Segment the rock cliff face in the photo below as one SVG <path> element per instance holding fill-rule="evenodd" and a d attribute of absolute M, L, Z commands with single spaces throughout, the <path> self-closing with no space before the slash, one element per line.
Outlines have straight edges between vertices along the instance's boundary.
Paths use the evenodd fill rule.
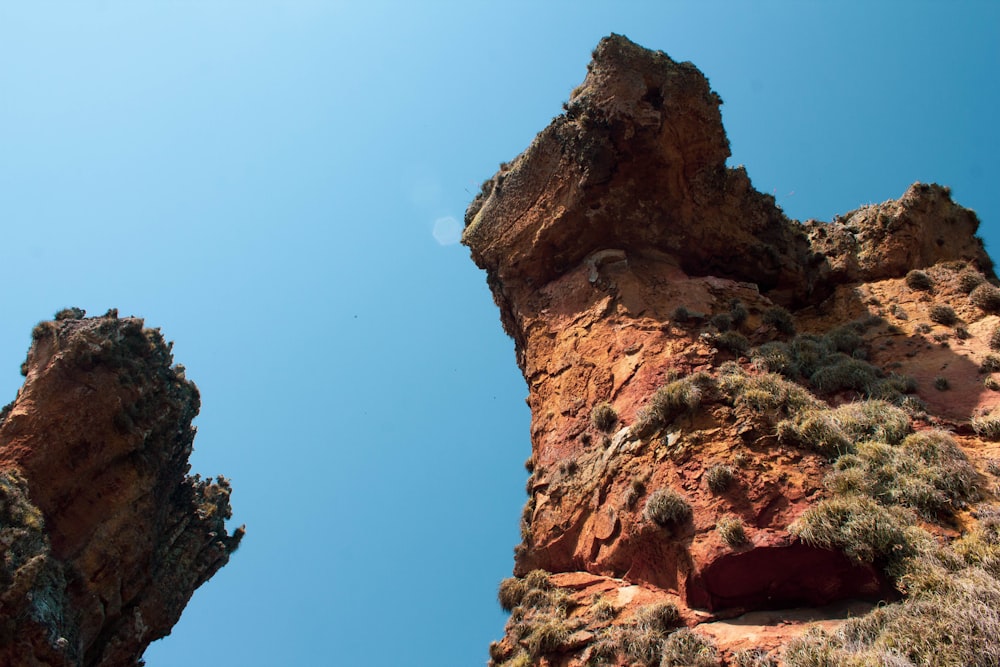
<path fill-rule="evenodd" d="M 512 612 L 505 639 L 491 647 L 492 665 L 846 664 L 852 660 L 906 664 L 996 664 L 1000 624 L 922 632 L 925 645 L 910 649 L 901 628 L 920 627 L 934 603 L 951 610 L 974 603 L 954 592 L 966 584 L 933 587 L 931 572 L 953 582 L 976 581 L 1000 602 L 1000 515 L 993 509 L 1000 454 L 996 371 L 1000 370 L 1000 291 L 973 212 L 954 203 L 945 187 L 915 183 L 898 200 L 861 208 L 829 222 L 789 220 L 770 197 L 755 191 L 744 169 L 724 166 L 729 153 L 716 95 L 695 67 L 613 35 L 599 43 L 583 83 L 527 150 L 490 178 L 468 209 L 463 240 L 486 275 L 530 392 L 532 455 L 514 577 L 501 584 L 500 603 Z M 842 619 L 891 601 L 869 625 L 863 642 L 844 639 L 861 622 Z M 935 660 L 945 642 L 969 649 L 957 663 Z"/>
<path fill-rule="evenodd" d="M 170 348 L 157 330 L 145 329 L 140 318 L 119 318 L 114 311 L 97 318 L 83 318 L 82 310 L 68 309 L 34 328 L 32 345 L 22 371 L 27 378 L 16 399 L 0 413 L 0 543 L 4 547 L 0 570 L 0 665 L 110 666 L 139 664 L 147 644 L 169 633 L 194 591 L 226 563 L 244 535 L 241 527 L 229 536 L 224 523 L 230 516 L 230 483 L 220 476 L 215 482 L 187 475 L 195 430 L 190 424 L 200 408 L 198 388 L 184 377 L 183 367 L 173 365 Z"/>

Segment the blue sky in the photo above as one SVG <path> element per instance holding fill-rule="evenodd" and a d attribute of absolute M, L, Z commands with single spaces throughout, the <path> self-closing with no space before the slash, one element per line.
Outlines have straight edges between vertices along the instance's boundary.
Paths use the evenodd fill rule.
<path fill-rule="evenodd" d="M 496 583 L 511 572 L 529 448 L 526 391 L 483 278 L 460 245 L 439 243 L 433 232 L 459 220 L 481 181 L 526 147 L 583 77 L 592 47 L 610 31 L 699 66 L 720 94 L 735 164 L 745 164 L 757 188 L 772 193 L 790 217 L 827 219 L 863 204 L 897 198 L 913 180 L 950 184 L 957 201 L 978 211 L 989 250 L 1000 248 L 996 116 L 1000 94 L 1000 6 L 989 2 L 753 3 L 693 2 L 260 2 L 0 3 L 0 265 L 6 314 L 0 323 L 0 392 L 13 399 L 33 325 L 66 305 L 140 315 L 175 342 L 174 354 L 203 392 L 192 471 L 233 479 L 234 526 L 246 522 L 248 535 L 230 564 L 197 593 L 171 636 L 147 650 L 148 666 L 392 665 L 445 667 L 484 664 L 490 639 L 500 638 L 505 617 L 495 602 Z"/>

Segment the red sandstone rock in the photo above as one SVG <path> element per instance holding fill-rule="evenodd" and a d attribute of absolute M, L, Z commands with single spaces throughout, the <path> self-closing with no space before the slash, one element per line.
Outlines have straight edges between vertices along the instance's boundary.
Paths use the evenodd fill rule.
<path fill-rule="evenodd" d="M 224 522 L 230 515 L 228 481 L 221 477 L 214 482 L 187 475 L 194 433 L 191 423 L 200 406 L 197 388 L 172 361 L 170 347 L 156 330 L 144 329 L 140 318 L 119 318 L 113 311 L 102 317 L 83 319 L 81 312 L 70 309 L 37 326 L 24 368 L 26 380 L 15 401 L 4 409 L 0 433 L 0 490 L 8 507 L 17 508 L 0 533 L 7 550 L 0 578 L 7 589 L 0 599 L 0 665 L 134 665 L 150 642 L 168 634 L 195 589 L 225 564 L 242 539 L 243 527 L 228 535 Z"/>
<path fill-rule="evenodd" d="M 865 321 L 854 347 L 882 377 L 894 371 L 912 376 L 928 412 L 914 415 L 912 428 L 950 428 L 980 471 L 997 450 L 974 436 L 968 418 L 996 409 L 1000 394 L 986 389 L 980 370 L 997 317 L 972 304 L 957 283 L 962 270 L 996 280 L 980 239 L 976 214 L 953 203 L 946 188 L 915 183 L 899 200 L 861 208 L 830 223 L 789 221 L 769 196 L 754 191 L 744 170 L 724 167 L 729 151 L 718 108 L 721 101 L 696 68 L 612 35 L 597 46 L 585 81 L 573 94 L 564 112 L 528 148 L 487 182 L 467 211 L 464 241 L 487 278 L 529 389 L 533 469 L 514 574 L 543 569 L 581 605 L 567 619 L 576 630 L 596 636 L 609 624 L 586 610 L 591 595 L 642 589 L 645 600 L 670 599 L 690 626 L 752 610 L 824 605 L 848 599 L 891 600 L 899 596 L 879 568 L 836 551 L 803 544 L 787 528 L 822 497 L 831 459 L 777 436 L 779 415 L 750 410 L 723 393 L 707 390 L 698 407 L 651 428 L 642 424 L 653 394 L 671 379 L 705 371 L 716 376 L 727 361 L 751 376 L 761 373 L 742 352 L 719 344 L 736 302 L 742 305 L 736 329 L 748 347 L 789 339 L 772 317 L 776 305 L 788 308 L 797 332 L 822 334 L 850 321 Z M 674 489 L 691 505 L 691 518 L 667 530 L 650 521 L 642 509 L 654 490 Z M 495 663 L 533 649 L 514 613 L 507 638 L 493 650 Z M 533 655 L 533 664 L 583 665 L 593 649 L 578 641 L 552 654 Z M 705 474 L 715 464 L 737 465 L 737 480 L 722 492 L 710 488 Z M 715 527 L 724 516 L 742 521 L 747 541 L 734 547 L 724 543 Z M 607 401 L 619 419 L 606 434 L 591 421 L 592 409 Z M 908 287 L 904 276 L 912 269 L 924 269 L 934 281 L 933 294 Z M 833 406 L 859 398 L 851 388 L 824 393 L 820 404 Z M 795 622 L 793 631 L 769 630 L 763 647 L 772 649 L 804 628 Z M 957 319 L 947 326 L 933 321 L 932 306 L 952 306 Z M 724 650 L 748 647 L 747 639 L 719 631 Z M 945 538 L 962 532 L 931 522 L 926 528 Z M 935 389 L 944 376 L 950 389 Z"/>

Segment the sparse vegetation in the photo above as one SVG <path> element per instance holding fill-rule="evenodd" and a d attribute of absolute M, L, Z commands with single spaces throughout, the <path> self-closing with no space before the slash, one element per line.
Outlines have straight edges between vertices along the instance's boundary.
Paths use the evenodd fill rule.
<path fill-rule="evenodd" d="M 710 490 L 714 493 L 721 493 L 727 490 L 735 480 L 735 471 L 731 466 L 723 464 L 717 464 L 712 466 L 706 471 L 705 476 L 706 482 Z"/>
<path fill-rule="evenodd" d="M 54 319 L 58 321 L 65 320 L 76 320 L 84 318 L 86 311 L 76 307 L 70 307 L 61 310 L 55 313 Z"/>
<path fill-rule="evenodd" d="M 682 628 L 668 636 L 663 643 L 662 655 L 660 665 L 662 667 L 716 667 L 719 663 L 717 649 L 709 639 L 687 628 Z"/>
<path fill-rule="evenodd" d="M 532 658 L 527 652 L 518 652 L 508 660 L 498 663 L 498 667 L 531 667 L 532 663 Z"/>
<path fill-rule="evenodd" d="M 596 428 L 603 432 L 611 432 L 618 422 L 618 414 L 610 403 L 606 402 L 602 402 L 595 406 L 591 413 L 591 421 Z"/>
<path fill-rule="evenodd" d="M 988 373 L 1000 371 L 1000 356 L 992 354 L 988 354 L 981 364 L 980 368 L 980 372 Z"/>
<path fill-rule="evenodd" d="M 789 531 L 808 544 L 828 549 L 839 549 L 858 562 L 871 563 L 885 567 L 898 565 L 901 559 L 914 553 L 915 547 L 905 528 L 914 522 L 901 508 L 886 508 L 871 498 L 860 494 L 849 494 L 826 499 L 808 509 L 789 527 Z"/>
<path fill-rule="evenodd" d="M 966 591 L 953 598 L 941 582 L 957 571 L 971 583 L 994 568 L 1000 577 L 1000 539 L 984 527 L 942 548 L 920 525 L 919 521 L 944 522 L 979 498 L 976 472 L 954 439 L 942 430 L 911 433 L 910 417 L 900 404 L 918 404 L 913 378 L 885 372 L 860 358 L 866 354 L 865 323 L 843 325 L 823 335 L 802 334 L 784 342 L 772 341 L 757 348 L 741 347 L 732 351 L 751 357 L 752 370 L 732 360 L 712 371 L 714 377 L 704 372 L 668 383 L 652 396 L 640 421 L 660 429 L 711 400 L 714 415 L 734 414 L 775 425 L 780 440 L 837 459 L 825 481 L 830 496 L 803 513 L 789 529 L 804 542 L 823 548 L 840 550 L 853 559 L 882 568 L 908 597 L 903 603 L 883 606 L 867 617 L 847 622 L 843 642 L 838 634 L 809 633 L 784 655 L 790 665 L 823 665 L 902 664 L 903 657 L 915 664 L 999 664 L 972 660 L 962 650 L 964 638 L 957 639 L 962 662 L 943 661 L 941 653 L 922 653 L 923 642 L 909 639 L 910 623 L 934 623 L 932 613 L 946 615 L 949 603 L 964 611 Z M 638 615 L 620 625 L 599 630 L 592 664 L 618 664 L 661 665 L 719 664 L 715 649 L 693 632 L 659 627 L 652 619 Z M 662 487 L 648 496 L 643 516 L 655 525 L 674 531 L 691 520 L 691 505 L 677 490 Z M 746 525 L 736 515 L 722 515 L 714 526 L 722 542 L 736 549 L 747 542 Z M 738 473 L 732 465 L 716 464 L 704 471 L 706 487 L 716 494 L 729 488 Z M 731 664 L 773 666 L 776 660 L 763 651 L 745 651 L 732 655 Z M 973 428 L 984 437 L 1000 439 L 1000 419 L 985 415 L 973 419 Z M 947 327 L 959 321 L 953 308 L 941 304 L 930 308 L 930 319 Z M 633 508 L 646 493 L 645 480 L 635 478 L 625 491 L 626 506 Z M 593 617 L 608 621 L 620 611 L 605 600 L 593 600 Z M 720 342 L 727 335 L 743 337 L 716 315 L 711 322 L 721 332 L 713 338 L 719 349 L 731 349 Z M 836 401 L 864 397 L 831 409 L 803 387 L 804 383 Z M 983 361 L 983 373 L 1000 372 L 1000 353 Z M 949 620 L 930 629 L 967 632 Z M 939 377 L 933 386 L 945 390 L 947 380 Z M 991 608 L 1000 632 L 1000 613 Z"/>
<path fill-rule="evenodd" d="M 660 602 L 642 607 L 636 611 L 632 621 L 638 625 L 646 626 L 665 633 L 678 625 L 680 618 L 677 606 L 670 602 Z"/>
<path fill-rule="evenodd" d="M 732 453 L 731 460 L 734 465 L 742 468 L 752 461 L 752 457 L 746 449 L 741 448 Z"/>
<path fill-rule="evenodd" d="M 531 533 L 531 525 L 536 505 L 535 495 L 531 495 L 526 502 L 522 509 L 520 524 L 522 541 L 526 542 L 530 541 Z"/>
<path fill-rule="evenodd" d="M 748 339 L 742 334 L 735 331 L 726 331 L 715 338 L 715 343 L 719 348 L 730 351 L 738 356 L 746 353 L 750 346 Z"/>
<path fill-rule="evenodd" d="M 733 325 L 733 322 L 731 314 L 727 312 L 725 313 L 718 313 L 712 316 L 709 322 L 720 332 L 725 332 L 730 330 Z"/>
<path fill-rule="evenodd" d="M 502 609 L 509 612 L 519 605 L 528 589 L 528 587 L 524 579 L 513 577 L 502 580 L 498 589 L 498 600 Z"/>
<path fill-rule="evenodd" d="M 570 457 L 559 462 L 559 472 L 564 476 L 573 476 L 579 469 L 578 463 L 575 457 Z"/>
<path fill-rule="evenodd" d="M 909 418 L 903 410 L 884 401 L 878 400 L 868 400 L 844 404 L 832 410 L 834 417 L 847 437 L 857 442 L 868 440 L 875 440 L 897 445 L 910 431 Z"/>
<path fill-rule="evenodd" d="M 567 592 L 554 586 L 545 571 L 535 570 L 523 578 L 509 578 L 500 583 L 498 598 L 503 608 L 511 612 L 507 633 L 516 640 L 518 647 L 501 665 L 526 665 L 535 664 L 540 656 L 561 650 L 570 634 L 579 627 L 579 621 L 571 620 L 568 615 L 577 604 Z M 503 657 L 500 647 L 495 647 L 490 651 L 494 664 Z"/>
<path fill-rule="evenodd" d="M 535 624 L 527 635 L 526 644 L 529 654 L 535 657 L 558 650 L 565 642 L 571 631 L 571 626 L 565 619 L 550 616 Z"/>
<path fill-rule="evenodd" d="M 29 609 L 33 613 L 44 614 L 45 610 L 38 605 L 46 604 L 65 604 L 61 599 L 65 587 L 62 571 L 48 555 L 50 547 L 45 531 L 43 514 L 30 500 L 27 480 L 15 469 L 0 470 L 0 544 L 4 545 L 0 559 L 0 585 L 9 597 L 4 603 L 27 614 Z M 56 587 L 50 590 L 40 585 L 36 587 L 31 580 L 40 573 L 37 565 L 47 572 L 42 576 L 56 576 L 62 583 L 62 588 Z M 12 599 L 9 592 L 17 589 L 29 595 L 26 599 Z M 31 589 L 41 598 L 44 591 L 45 599 L 33 600 Z"/>
<path fill-rule="evenodd" d="M 854 325 L 849 324 L 834 328 L 827 332 L 823 338 L 829 344 L 829 348 L 835 352 L 841 352 L 851 356 L 864 345 L 864 340 L 858 331 L 859 327 Z"/>
<path fill-rule="evenodd" d="M 926 272 L 919 270 L 910 270 L 905 277 L 905 284 L 911 289 L 919 291 L 930 291 L 933 287 L 933 280 Z"/>
<path fill-rule="evenodd" d="M 594 645 L 591 664 L 608 664 L 592 662 L 595 660 L 613 661 L 621 655 L 630 663 L 651 667 L 661 664 L 665 643 L 671 632 L 679 623 L 679 616 L 676 606 L 669 602 L 662 602 L 640 608 L 626 623 L 601 630 Z"/>
<path fill-rule="evenodd" d="M 973 270 L 966 270 L 959 274 L 957 280 L 957 285 L 960 290 L 968 295 L 971 292 L 977 287 L 985 282 L 984 276 L 978 272 Z"/>
<path fill-rule="evenodd" d="M 834 455 L 853 452 L 857 441 L 874 440 L 897 445 L 910 430 L 909 419 L 905 411 L 882 400 L 868 400 L 844 404 L 836 409 L 816 408 L 803 410 L 792 419 L 778 423 L 778 434 L 779 438 L 825 455 Z"/>
<path fill-rule="evenodd" d="M 846 390 L 853 390 L 867 395 L 876 384 L 879 378 L 878 370 L 868 362 L 840 354 L 830 358 L 831 362 L 818 368 L 809 378 L 810 385 L 819 392 L 828 394 Z"/>
<path fill-rule="evenodd" d="M 887 605 L 830 633 L 814 631 L 793 642 L 784 655 L 788 665 L 1000 664 L 988 651 L 968 652 L 970 633 L 992 638 L 1000 631 L 1000 586 L 993 577 L 1000 576 L 1000 530 L 981 515 L 979 528 L 943 547 L 920 527 L 921 522 L 957 521 L 954 515 L 979 499 L 976 472 L 952 436 L 942 431 L 911 432 L 910 416 L 898 404 L 917 403 L 913 378 L 885 372 L 860 358 L 867 350 L 862 323 L 847 324 L 822 335 L 804 334 L 783 342 L 772 341 L 754 349 L 735 329 L 744 319 L 731 312 L 713 315 L 716 346 L 750 357 L 753 368 L 731 361 L 712 371 L 670 381 L 653 395 L 635 426 L 642 439 L 679 418 L 710 402 L 714 419 L 755 420 L 754 429 L 774 425 L 781 441 L 837 459 L 824 482 L 830 495 L 802 514 L 789 530 L 809 545 L 842 551 L 852 559 L 882 568 L 908 598 L 902 603 Z M 591 664 L 716 665 L 720 661 L 714 647 L 695 632 L 677 629 L 677 608 L 661 617 L 649 609 L 623 620 L 626 612 L 597 596 L 591 602 L 590 618 L 623 624 L 597 629 Z M 501 605 L 546 610 L 544 614 L 525 610 L 521 629 L 510 633 L 520 645 L 507 659 L 537 663 L 539 657 L 564 648 L 577 623 L 552 601 L 552 590 L 532 588 L 524 579 L 500 588 Z M 648 476 L 629 479 L 621 469 L 615 483 L 625 488 L 624 505 L 634 510 L 644 498 L 643 516 L 654 525 L 673 531 L 691 522 L 692 508 L 679 489 L 660 488 L 647 495 Z M 734 549 L 747 543 L 747 527 L 739 517 L 729 514 L 716 520 L 717 538 Z M 722 462 L 705 469 L 705 484 L 712 493 L 724 493 L 738 475 L 753 474 Z M 762 667 L 777 664 L 767 652 L 753 650 L 734 653 L 730 664 Z M 591 411 L 595 429 L 610 433 L 619 422 L 611 405 L 603 404 Z M 982 415 L 973 420 L 973 428 L 983 437 L 1000 439 L 1000 417 Z M 947 327 L 959 321 L 953 308 L 937 304 L 930 308 L 930 320 Z M 1000 352 L 982 361 L 983 373 L 1000 372 Z M 834 402 L 863 398 L 832 408 L 803 388 L 804 383 Z M 953 657 L 923 638 L 923 631 L 944 647 L 954 636 Z M 733 348 L 721 342 L 728 336 L 743 342 Z M 978 507 L 954 526 L 974 521 Z M 948 388 L 944 377 L 934 380 L 935 388 Z M 980 615 L 978 619 L 953 620 L 955 615 Z M 989 343 L 1000 350 L 1000 331 Z"/>
<path fill-rule="evenodd" d="M 907 436 L 898 447 L 874 441 L 860 442 L 855 449 L 855 453 L 840 456 L 826 481 L 827 487 L 837 495 L 863 494 L 883 504 L 910 507 L 932 521 L 943 515 L 951 515 L 976 495 L 976 474 L 966 457 L 948 433 L 941 431 L 925 431 Z"/>
<path fill-rule="evenodd" d="M 637 420 L 637 427 L 640 432 L 652 428 L 658 428 L 668 424 L 685 412 L 692 412 L 700 406 L 704 393 L 714 387 L 715 382 L 711 376 L 706 373 L 702 372 L 669 383 L 655 392 L 652 398 Z"/>
<path fill-rule="evenodd" d="M 693 311 L 682 305 L 675 308 L 671 314 L 671 320 L 672 320 L 678 323 L 685 323 L 697 320 L 703 320 L 705 316 L 703 313 Z"/>
<path fill-rule="evenodd" d="M 778 341 L 771 341 L 760 346 L 751 351 L 750 356 L 754 367 L 761 371 L 778 373 L 790 378 L 795 378 L 799 376 L 799 369 L 798 364 L 788 344 Z"/>
<path fill-rule="evenodd" d="M 737 651 L 733 654 L 733 663 L 735 667 L 777 667 L 777 663 L 775 659 L 770 656 L 767 651 L 759 648 L 754 648 Z"/>
<path fill-rule="evenodd" d="M 970 302 L 984 311 L 990 313 L 995 313 L 1000 311 L 1000 289 L 988 283 L 984 282 L 974 288 L 969 295 Z"/>
<path fill-rule="evenodd" d="M 758 370 L 778 373 L 791 380 L 808 379 L 809 385 L 821 393 L 831 394 L 852 390 L 868 398 L 876 398 L 899 404 L 907 401 L 905 394 L 914 392 L 917 387 L 911 378 L 895 374 L 886 377 L 882 371 L 863 359 L 867 353 L 860 333 L 875 323 L 882 322 L 881 318 L 869 318 L 838 327 L 825 335 L 800 334 L 787 343 L 772 341 L 750 351 L 749 355 L 753 364 Z M 805 397 L 802 404 L 817 403 L 816 399 L 803 390 Z M 732 374 L 735 381 L 741 381 L 737 374 Z M 764 399 L 764 403 L 775 402 Z"/>
<path fill-rule="evenodd" d="M 630 483 L 629 488 L 625 496 L 625 504 L 628 509 L 633 510 L 638 501 L 646 492 L 645 479 L 640 477 L 632 479 Z"/>
<path fill-rule="evenodd" d="M 956 323 L 957 319 L 957 315 L 952 307 L 944 304 L 938 304 L 931 307 L 929 313 L 929 317 L 932 321 L 946 326 L 950 326 Z"/>
<path fill-rule="evenodd" d="M 941 376 L 936 376 L 933 382 L 933 386 L 940 391 L 945 391 L 950 389 L 950 384 L 949 380 L 945 377 Z"/>
<path fill-rule="evenodd" d="M 785 417 L 806 407 L 816 407 L 822 404 L 814 398 L 807 390 L 775 373 L 765 373 L 757 375 L 748 374 L 739 367 L 734 364 L 720 367 L 719 387 L 731 397 L 735 405 L 742 406 L 757 412 L 776 411 Z"/>
<path fill-rule="evenodd" d="M 762 318 L 763 323 L 772 326 L 781 333 L 788 335 L 794 335 L 795 331 L 794 321 L 788 310 L 780 306 L 773 306 L 764 311 Z"/>
<path fill-rule="evenodd" d="M 746 543 L 747 539 L 743 522 L 737 517 L 731 515 L 727 515 L 719 519 L 716 524 L 716 529 L 725 543 L 732 547 L 737 547 Z"/>
<path fill-rule="evenodd" d="M 831 667 L 835 665 L 929 665 L 955 667 L 991 667 L 1000 664 L 1000 644 L 995 640 L 1000 633 L 1000 583 L 980 567 L 966 563 L 950 550 L 939 549 L 934 553 L 911 559 L 900 585 L 908 594 L 908 599 L 902 602 L 878 607 L 865 616 L 850 620 L 832 633 L 814 628 L 789 644 L 784 654 L 785 663 L 793 667 Z"/>
<path fill-rule="evenodd" d="M 825 341 L 820 337 L 809 334 L 802 334 L 794 338 L 789 344 L 789 348 L 792 353 L 801 376 L 809 377 L 824 363 L 830 353 Z"/>
<path fill-rule="evenodd" d="M 1000 326 L 993 328 L 989 338 L 988 343 L 991 349 L 996 350 L 1000 350 Z"/>
<path fill-rule="evenodd" d="M 980 513 L 979 526 L 949 546 L 942 546 L 917 524 L 915 511 L 932 522 L 951 515 L 978 497 L 975 471 L 950 434 L 942 431 L 921 431 L 901 439 L 872 437 L 858 439 L 852 452 L 840 456 L 825 483 L 834 495 L 808 510 L 789 528 L 805 542 L 821 547 L 840 549 L 856 560 L 881 566 L 907 597 L 904 602 L 878 607 L 866 616 L 851 620 L 832 633 L 813 630 L 789 644 L 783 656 L 786 664 L 799 667 L 845 665 L 997 665 L 1000 648 L 993 639 L 1000 630 L 1000 585 L 990 568 L 1000 575 L 1000 520 L 994 522 L 989 512 Z M 900 429 L 893 427 L 881 435 L 898 436 Z"/>
<path fill-rule="evenodd" d="M 1000 440 L 1000 416 L 991 413 L 989 414 L 974 416 L 971 421 L 971 425 L 975 433 L 982 438 L 993 441 Z"/>
<path fill-rule="evenodd" d="M 691 506 L 684 497 L 671 488 L 660 488 L 651 494 L 645 506 L 644 515 L 651 521 L 663 528 L 673 528 L 683 524 L 690 520 L 692 513 Z"/>
<path fill-rule="evenodd" d="M 780 440 L 792 443 L 827 456 L 831 456 L 850 451 L 852 444 L 832 417 L 829 410 L 818 409 L 805 411 L 794 419 L 784 420 L 777 425 L 777 433 Z"/>
<path fill-rule="evenodd" d="M 33 341 L 40 341 L 52 333 L 58 330 L 57 329 L 55 323 L 44 321 L 37 324 L 32 331 L 32 337 Z"/>
<path fill-rule="evenodd" d="M 530 572 L 524 579 L 529 589 L 547 591 L 554 589 L 549 577 L 549 573 L 543 570 L 537 569 Z"/>
<path fill-rule="evenodd" d="M 595 618 L 601 621 L 608 621 L 614 618 L 617 614 L 619 610 L 616 606 L 604 597 L 598 597 L 593 603 L 591 607 L 591 611 Z"/>
<path fill-rule="evenodd" d="M 748 311 L 742 302 L 739 299 L 735 298 L 730 301 L 730 312 L 729 312 L 733 326 L 738 327 L 746 321 L 749 315 Z"/>
<path fill-rule="evenodd" d="M 906 394 L 912 394 L 916 392 L 917 386 L 915 379 L 909 376 L 891 373 L 888 376 L 880 379 L 869 389 L 868 397 L 872 399 L 877 399 L 884 400 L 902 406 L 907 398 L 902 395 Z"/>

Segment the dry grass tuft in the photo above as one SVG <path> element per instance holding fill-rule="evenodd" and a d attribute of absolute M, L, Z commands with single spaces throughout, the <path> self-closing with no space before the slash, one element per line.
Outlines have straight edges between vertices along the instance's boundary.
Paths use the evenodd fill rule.
<path fill-rule="evenodd" d="M 735 480 L 736 476 L 735 471 L 731 466 L 724 464 L 715 464 L 708 469 L 705 473 L 706 482 L 710 490 L 714 493 L 721 493 L 727 490 Z"/>
<path fill-rule="evenodd" d="M 618 414 L 610 403 L 606 402 L 602 402 L 595 406 L 591 413 L 591 421 L 597 430 L 607 433 L 611 432 L 618 422 Z"/>
<path fill-rule="evenodd" d="M 662 488 L 653 492 L 647 501 L 644 511 L 646 518 L 663 528 L 673 528 L 689 521 L 692 515 L 692 510 L 690 505 L 684 497 L 671 488 Z"/>
<path fill-rule="evenodd" d="M 914 290 L 921 291 L 930 291 L 933 287 L 933 280 L 926 272 L 919 270 L 912 270 L 905 276 L 905 282 L 907 286 Z"/>
<path fill-rule="evenodd" d="M 1000 289 L 989 283 L 984 282 L 973 289 L 969 295 L 970 302 L 984 311 L 990 313 L 995 313 L 1000 311 Z"/>
<path fill-rule="evenodd" d="M 808 544 L 827 549 L 838 549 L 859 562 L 890 566 L 914 552 L 915 546 L 904 528 L 913 521 L 902 509 L 884 507 L 871 498 L 858 494 L 851 494 L 827 499 L 810 508 L 789 527 L 789 531 Z"/>
<path fill-rule="evenodd" d="M 747 538 L 743 522 L 737 517 L 731 515 L 727 515 L 719 519 L 716 525 L 716 529 L 725 543 L 732 547 L 737 547 L 747 543 Z"/>
<path fill-rule="evenodd" d="M 671 382 L 657 390 L 637 421 L 636 427 L 640 433 L 663 427 L 685 412 L 694 412 L 700 405 L 706 393 L 711 392 L 715 385 L 715 380 L 707 373 L 702 372 Z"/>
<path fill-rule="evenodd" d="M 947 326 L 951 326 L 957 322 L 957 316 L 953 308 L 947 305 L 939 304 L 931 307 L 929 313 L 929 317 L 933 322 Z"/>

